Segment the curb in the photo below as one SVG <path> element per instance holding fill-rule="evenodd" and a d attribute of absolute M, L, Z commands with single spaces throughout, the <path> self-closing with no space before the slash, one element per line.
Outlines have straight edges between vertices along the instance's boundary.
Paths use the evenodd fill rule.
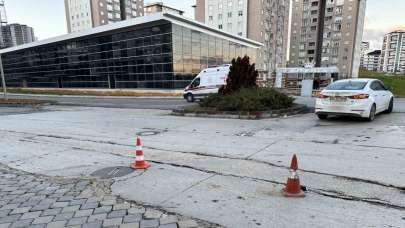
<path fill-rule="evenodd" d="M 312 111 L 311 109 L 304 105 L 294 105 L 293 107 L 285 109 L 266 111 L 241 112 L 221 111 L 213 111 L 209 110 L 205 111 L 195 111 L 184 109 L 176 109 L 172 111 L 171 115 L 175 116 L 192 117 L 214 118 L 233 119 L 256 120 L 264 119 L 277 118 L 296 115 L 301 114 L 308 113 Z"/>
<path fill-rule="evenodd" d="M 15 96 L 24 96 L 29 97 L 27 96 L 34 97 L 62 97 L 81 98 L 94 98 L 123 99 L 132 99 L 136 98 L 149 99 L 175 99 L 184 98 L 181 96 L 107 96 L 83 95 L 65 95 L 45 94 L 25 94 L 13 93 L 9 93 L 10 95 Z"/>

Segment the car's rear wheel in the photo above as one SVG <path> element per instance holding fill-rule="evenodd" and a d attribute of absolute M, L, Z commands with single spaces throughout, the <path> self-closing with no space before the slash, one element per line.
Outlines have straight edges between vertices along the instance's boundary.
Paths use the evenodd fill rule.
<path fill-rule="evenodd" d="M 369 117 L 366 119 L 371 122 L 372 121 L 375 119 L 376 113 L 376 106 L 377 105 L 373 104 L 370 111 Z"/>
<path fill-rule="evenodd" d="M 194 94 L 188 93 L 186 96 L 186 98 L 187 102 L 191 102 L 190 103 L 195 101 L 195 99 L 193 95 Z"/>
<path fill-rule="evenodd" d="M 395 99 L 391 98 L 388 109 L 384 112 L 388 114 L 392 113 L 394 104 L 394 100 Z"/>
<path fill-rule="evenodd" d="M 317 114 L 318 118 L 322 120 L 323 120 L 327 119 L 328 115 L 326 114 Z"/>

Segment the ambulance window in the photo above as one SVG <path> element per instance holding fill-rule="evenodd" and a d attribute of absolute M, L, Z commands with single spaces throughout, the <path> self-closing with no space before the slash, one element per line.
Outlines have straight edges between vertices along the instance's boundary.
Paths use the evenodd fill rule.
<path fill-rule="evenodd" d="M 198 87 L 200 84 L 200 78 L 197 78 L 192 82 L 191 87 L 195 88 L 193 87 Z"/>

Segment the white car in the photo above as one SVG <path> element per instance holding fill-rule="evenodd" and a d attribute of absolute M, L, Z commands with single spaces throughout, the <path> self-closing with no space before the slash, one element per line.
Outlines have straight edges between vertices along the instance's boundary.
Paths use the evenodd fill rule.
<path fill-rule="evenodd" d="M 372 79 L 349 79 L 347 80 L 340 80 L 331 84 L 321 92 L 316 100 L 315 112 L 320 119 L 325 119 L 330 115 L 345 115 L 366 118 L 370 121 L 375 119 L 376 114 L 384 112 L 387 113 L 392 113 L 394 102 L 394 96 L 380 80 Z"/>

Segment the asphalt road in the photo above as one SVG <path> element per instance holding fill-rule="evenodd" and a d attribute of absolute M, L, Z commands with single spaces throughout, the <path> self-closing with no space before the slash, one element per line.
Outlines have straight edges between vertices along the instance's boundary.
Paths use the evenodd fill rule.
<path fill-rule="evenodd" d="M 10 95 L 9 98 L 24 98 L 44 100 L 57 101 L 61 105 L 70 105 L 79 106 L 94 107 L 117 108 L 151 109 L 170 110 L 176 108 L 188 106 L 193 104 L 188 103 L 182 98 L 168 98 L 164 97 L 160 98 L 128 97 L 105 97 L 83 96 L 58 96 L 36 95 Z M 405 98 L 397 98 L 395 101 L 394 112 L 401 113 L 405 113 Z M 309 107 L 315 107 L 315 98 L 301 97 L 296 97 L 296 103 L 307 105 Z"/>
<path fill-rule="evenodd" d="M 24 98 L 44 100 L 57 101 L 61 105 L 69 105 L 80 106 L 93 107 L 116 108 L 125 108 L 146 109 L 150 109 L 171 110 L 175 108 L 191 105 L 181 98 L 145 98 L 123 97 L 105 97 L 83 96 L 57 96 L 35 95 L 10 95 L 9 98 Z"/>

